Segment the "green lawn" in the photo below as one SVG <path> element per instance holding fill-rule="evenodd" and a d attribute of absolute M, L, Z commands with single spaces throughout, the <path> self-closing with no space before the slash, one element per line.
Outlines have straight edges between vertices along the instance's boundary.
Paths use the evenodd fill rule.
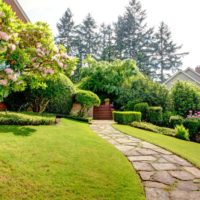
<path fill-rule="evenodd" d="M 0 126 L 0 199 L 8 200 L 12 199 L 19 200 L 17 199 L 58 200 L 94 200 L 127 200 L 131 199 L 136 200 L 145 199 L 142 185 L 138 176 L 133 169 L 131 165 L 123 155 L 112 146 L 92 132 L 87 124 L 71 120 L 63 119 L 59 125 L 47 126 Z"/>
<path fill-rule="evenodd" d="M 160 134 L 147 131 L 140 129 L 135 128 L 130 126 L 114 124 L 113 127 L 122 132 L 126 134 L 128 134 L 140 139 L 144 140 L 164 148 L 171 151 L 193 163 L 195 165 L 199 167 L 200 167 L 200 144 L 198 143 L 191 142 L 182 140 L 172 137 Z"/>

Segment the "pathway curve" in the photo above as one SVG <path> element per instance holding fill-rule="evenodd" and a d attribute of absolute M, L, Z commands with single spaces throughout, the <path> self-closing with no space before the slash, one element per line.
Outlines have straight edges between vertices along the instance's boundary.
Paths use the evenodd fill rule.
<path fill-rule="evenodd" d="M 154 145 L 131 136 L 124 134 L 119 131 L 115 130 L 112 126 L 113 121 L 99 120 L 93 122 L 91 126 L 94 132 L 113 145 L 126 156 L 136 170 L 140 176 L 144 186 L 147 200 L 200 200 L 200 170 L 195 167 L 187 161 L 177 156 L 172 153 Z"/>

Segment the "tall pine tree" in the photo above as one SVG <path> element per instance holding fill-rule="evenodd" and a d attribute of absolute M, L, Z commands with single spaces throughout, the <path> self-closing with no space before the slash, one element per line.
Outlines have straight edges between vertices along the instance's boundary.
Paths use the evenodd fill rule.
<path fill-rule="evenodd" d="M 56 38 L 56 42 L 63 45 L 68 49 L 68 53 L 71 54 L 72 54 L 71 50 L 73 41 L 73 37 L 74 25 L 73 16 L 71 10 L 68 8 L 65 12 L 64 14 L 58 23 L 57 22 L 58 36 Z"/>
<path fill-rule="evenodd" d="M 171 33 L 167 25 L 163 22 L 162 21 L 156 33 L 155 32 L 154 52 L 154 69 L 157 70 L 158 79 L 160 82 L 164 82 L 169 74 L 166 73 L 178 71 L 179 69 L 182 64 L 182 60 L 183 56 L 187 55 L 189 53 L 184 53 L 180 51 L 182 47 L 181 45 L 179 46 L 175 43 L 173 41 L 171 35 Z"/>

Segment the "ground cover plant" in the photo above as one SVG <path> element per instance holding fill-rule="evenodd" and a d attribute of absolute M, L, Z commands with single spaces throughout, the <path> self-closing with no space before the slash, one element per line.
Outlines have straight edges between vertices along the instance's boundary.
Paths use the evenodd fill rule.
<path fill-rule="evenodd" d="M 0 125 L 50 125 L 55 124 L 56 117 L 54 115 L 48 114 L 42 114 L 32 113 L 24 112 L 20 113 L 14 112 L 2 112 L 4 111 L 0 112 Z"/>
<path fill-rule="evenodd" d="M 155 133 L 148 131 L 136 128 L 130 126 L 114 124 L 113 127 L 120 131 L 124 133 L 135 137 L 151 143 L 157 145 L 166 149 L 186 159 L 198 167 L 200 167 L 200 144 L 192 142 L 182 140 L 172 137 L 167 136 L 162 134 Z"/>
<path fill-rule="evenodd" d="M 88 124 L 66 119 L 62 119 L 60 125 L 52 126 L 0 126 L 0 175 L 1 179 L 0 186 L 0 197 L 5 200 L 16 199 L 69 199 L 71 200 L 84 199 L 97 200 L 95 199 L 110 200 L 136 200 L 145 200 L 144 192 L 139 177 L 125 157 L 112 146 L 92 132 Z"/>

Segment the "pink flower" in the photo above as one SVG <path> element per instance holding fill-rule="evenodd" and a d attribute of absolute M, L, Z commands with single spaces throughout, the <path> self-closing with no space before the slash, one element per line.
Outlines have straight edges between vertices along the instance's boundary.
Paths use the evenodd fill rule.
<path fill-rule="evenodd" d="M 71 58 L 65 53 L 64 53 L 60 55 L 62 56 L 62 57 L 66 59 L 67 59 Z"/>
<path fill-rule="evenodd" d="M 2 79 L 1 81 L 0 79 L 0 85 L 5 86 L 7 86 L 8 82 L 6 79 Z"/>
<path fill-rule="evenodd" d="M 7 74 L 13 74 L 13 70 L 11 68 L 7 68 L 4 70 L 6 73 Z"/>
<path fill-rule="evenodd" d="M 9 76 L 8 74 L 8 79 L 14 81 L 14 83 L 17 79 L 17 75 L 15 74 L 10 74 Z"/>
<path fill-rule="evenodd" d="M 41 48 L 42 46 L 42 44 L 38 42 L 37 44 L 36 42 L 36 48 Z"/>
<path fill-rule="evenodd" d="M 61 68 L 63 68 L 64 64 L 62 62 L 58 61 L 57 62 L 58 66 Z"/>
<path fill-rule="evenodd" d="M 54 74 L 54 70 L 50 68 L 46 68 L 42 71 L 46 74 L 50 74 L 50 75 Z"/>
<path fill-rule="evenodd" d="M 16 49 L 16 45 L 14 44 L 9 44 L 8 47 L 13 51 L 17 50 Z"/>
<path fill-rule="evenodd" d="M 10 37 L 7 33 L 0 31 L 0 40 L 3 40 L 7 41 L 11 38 Z"/>

